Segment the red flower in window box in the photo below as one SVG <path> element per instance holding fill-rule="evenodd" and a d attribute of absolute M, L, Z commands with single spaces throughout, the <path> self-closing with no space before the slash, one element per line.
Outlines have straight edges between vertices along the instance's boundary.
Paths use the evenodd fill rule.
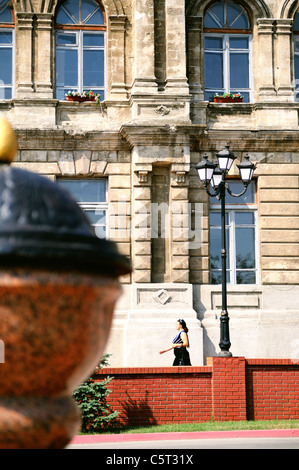
<path fill-rule="evenodd" d="M 224 93 L 223 95 L 219 95 L 217 94 L 213 95 L 214 102 L 219 103 L 232 103 L 243 102 L 243 96 L 239 93 L 235 94 L 231 93 Z"/>

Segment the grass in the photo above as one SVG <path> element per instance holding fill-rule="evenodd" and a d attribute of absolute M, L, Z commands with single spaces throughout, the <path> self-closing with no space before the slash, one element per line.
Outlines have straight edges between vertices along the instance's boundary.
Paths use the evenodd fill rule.
<path fill-rule="evenodd" d="M 217 422 L 191 423 L 159 425 L 152 425 L 144 427 L 133 427 L 127 426 L 114 431 L 114 433 L 145 433 L 178 432 L 187 432 L 210 431 L 247 430 L 286 429 L 299 429 L 299 420 L 273 420 L 269 421 L 263 420 L 261 421 L 239 421 Z M 109 432 L 113 434 L 113 431 Z"/>

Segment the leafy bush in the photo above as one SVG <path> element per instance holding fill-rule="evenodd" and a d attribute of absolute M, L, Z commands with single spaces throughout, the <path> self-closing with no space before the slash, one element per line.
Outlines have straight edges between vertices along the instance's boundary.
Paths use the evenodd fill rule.
<path fill-rule="evenodd" d="M 110 392 L 106 387 L 113 379 L 113 377 L 108 377 L 101 381 L 93 381 L 92 376 L 87 379 L 87 380 L 74 390 L 73 395 L 81 411 L 82 419 L 81 432 L 86 433 L 95 433 L 102 432 L 117 425 L 116 420 L 119 412 L 115 411 L 112 411 L 106 399 Z M 108 365 L 108 360 L 109 354 L 104 355 L 104 356 L 95 370 Z"/>

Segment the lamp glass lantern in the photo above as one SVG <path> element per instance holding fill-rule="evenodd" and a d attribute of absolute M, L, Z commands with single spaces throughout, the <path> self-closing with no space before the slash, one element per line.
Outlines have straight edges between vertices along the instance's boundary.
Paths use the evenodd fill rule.
<path fill-rule="evenodd" d="M 249 159 L 250 158 L 248 154 L 245 156 L 245 160 L 238 165 L 237 166 L 239 169 L 240 175 L 242 180 L 245 185 L 248 185 L 252 179 L 253 173 L 256 167 Z"/>
<path fill-rule="evenodd" d="M 217 154 L 216 154 L 218 161 L 218 165 L 220 170 L 227 172 L 229 171 L 236 157 L 229 149 L 229 145 L 226 145 L 224 149 Z"/>
<path fill-rule="evenodd" d="M 211 181 L 211 184 L 213 188 L 217 188 L 220 184 L 222 180 L 222 171 L 218 168 L 220 167 L 216 167 L 213 173 Z"/>
<path fill-rule="evenodd" d="M 204 182 L 209 183 L 213 175 L 213 173 L 217 165 L 213 163 L 208 160 L 208 156 L 205 154 L 203 157 L 203 161 L 197 164 L 196 168 L 199 176 L 200 180 Z"/>

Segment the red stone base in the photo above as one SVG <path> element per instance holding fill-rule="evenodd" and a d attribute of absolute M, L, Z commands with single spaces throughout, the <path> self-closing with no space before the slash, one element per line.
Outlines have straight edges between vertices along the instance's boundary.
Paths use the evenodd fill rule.
<path fill-rule="evenodd" d="M 15 397 L 13 398 L 0 398 L 0 449 L 60 449 L 64 448 L 80 429 L 81 421 L 81 416 L 78 407 L 71 397 L 64 397 L 48 398 L 40 397 L 36 398 L 28 397 Z"/>

